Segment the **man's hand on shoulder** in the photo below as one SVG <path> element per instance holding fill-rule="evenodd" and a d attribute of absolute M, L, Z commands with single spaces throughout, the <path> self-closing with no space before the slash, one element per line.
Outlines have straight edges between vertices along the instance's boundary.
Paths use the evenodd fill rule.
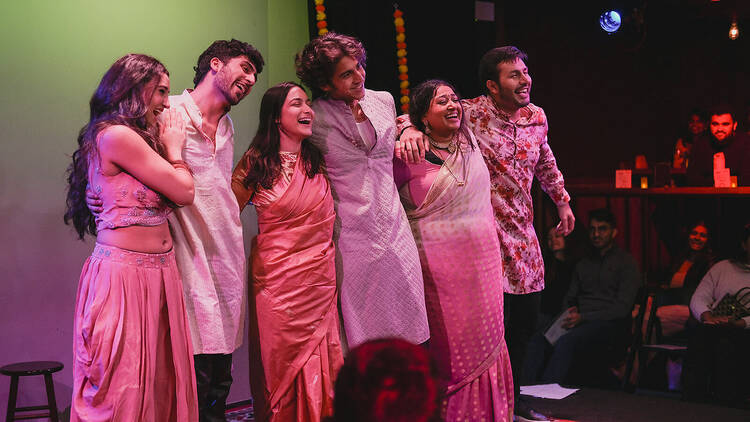
<path fill-rule="evenodd" d="M 410 126 L 403 131 L 396 142 L 394 152 L 395 156 L 405 162 L 412 163 L 419 163 L 425 159 L 425 154 L 429 149 L 429 143 L 426 138 L 427 138 L 422 132 L 412 126 Z"/>

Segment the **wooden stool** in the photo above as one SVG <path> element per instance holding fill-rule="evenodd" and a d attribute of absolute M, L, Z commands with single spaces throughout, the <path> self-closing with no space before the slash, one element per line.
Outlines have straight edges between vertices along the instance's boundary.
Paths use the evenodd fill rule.
<path fill-rule="evenodd" d="M 12 364 L 0 367 L 0 373 L 11 377 L 11 381 L 7 408 L 6 421 L 11 422 L 17 420 L 43 418 L 48 417 L 55 422 L 59 421 L 52 378 L 52 373 L 59 371 L 63 368 L 63 363 L 52 361 L 33 361 Z M 35 376 L 38 375 L 44 375 L 47 395 L 47 405 L 32 406 L 24 407 L 16 407 L 16 403 L 19 377 L 24 376 Z M 15 412 L 24 412 L 47 409 L 47 412 L 19 416 L 15 416 Z"/>

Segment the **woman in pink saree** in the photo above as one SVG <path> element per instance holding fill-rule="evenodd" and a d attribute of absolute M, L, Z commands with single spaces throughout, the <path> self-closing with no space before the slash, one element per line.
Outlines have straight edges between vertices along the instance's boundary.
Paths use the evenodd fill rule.
<path fill-rule="evenodd" d="M 253 392 L 258 420 L 285 421 L 318 421 L 332 414 L 335 375 L 343 362 L 339 333 L 335 268 L 335 249 L 332 236 L 335 217 L 330 187 L 322 166 L 322 154 L 305 139 L 311 135 L 314 114 L 304 91 L 297 83 L 285 82 L 270 88 L 261 100 L 259 129 L 249 148 L 233 172 L 232 186 L 241 210 L 251 202 L 257 209 L 259 234 L 253 241 L 250 266 L 254 307 L 251 337 L 259 346 L 260 355 L 255 354 L 252 364 Z"/>
<path fill-rule="evenodd" d="M 513 413 L 513 385 L 510 363 L 504 338 L 501 254 L 491 209 L 489 174 L 473 135 L 462 127 L 462 109 L 454 88 L 444 81 L 428 80 L 413 89 L 410 96 L 410 121 L 430 138 L 430 150 L 422 163 L 410 164 L 394 159 L 394 175 L 420 255 L 425 287 L 426 304 L 431 336 L 429 348 L 437 367 L 439 381 L 442 388 L 441 419 L 449 421 L 511 421 Z"/>

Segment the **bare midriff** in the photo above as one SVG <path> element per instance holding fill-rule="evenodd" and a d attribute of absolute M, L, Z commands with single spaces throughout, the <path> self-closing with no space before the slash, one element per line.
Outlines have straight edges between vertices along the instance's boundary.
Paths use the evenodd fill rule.
<path fill-rule="evenodd" d="M 97 235 L 97 242 L 101 244 L 117 247 L 123 249 L 139 252 L 148 253 L 163 253 L 172 249 L 172 238 L 169 229 L 168 223 L 165 222 L 157 226 L 132 226 L 100 230 Z"/>

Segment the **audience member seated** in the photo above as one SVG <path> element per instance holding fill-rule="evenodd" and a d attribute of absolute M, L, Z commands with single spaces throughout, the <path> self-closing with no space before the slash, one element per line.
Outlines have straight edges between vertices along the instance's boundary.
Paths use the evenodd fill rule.
<path fill-rule="evenodd" d="M 530 342 L 522 384 L 549 383 L 561 383 L 569 379 L 584 379 L 588 374 L 576 374 L 570 370 L 575 360 L 597 358 L 587 362 L 592 370 L 603 369 L 613 363 L 605 353 L 613 350 L 612 346 L 621 344 L 623 353 L 629 340 L 630 314 L 641 282 L 636 262 L 630 254 L 617 246 L 614 241 L 617 231 L 614 215 L 607 209 L 597 209 L 589 213 L 589 236 L 593 250 L 576 265 L 565 301 L 570 307 L 562 325 L 567 331 L 551 346 L 542 333 L 536 334 Z"/>
<path fill-rule="evenodd" d="M 708 244 L 709 238 L 709 231 L 705 223 L 701 221 L 691 226 L 683 251 L 677 254 L 667 273 L 657 278 L 661 283 L 663 290 L 656 295 L 654 303 L 649 302 L 645 311 L 642 329 L 644 340 L 653 343 L 686 343 L 686 338 L 689 327 L 698 323 L 690 317 L 689 303 L 694 291 L 703 277 L 714 262 L 714 257 Z M 657 384 L 661 388 L 667 388 L 671 391 L 679 390 L 683 362 L 680 353 L 655 355 L 657 359 L 648 361 L 651 378 L 639 382 Z M 647 332 L 652 306 L 657 306 L 656 319 L 650 338 Z M 634 318 L 637 314 L 637 308 L 633 313 Z M 656 332 L 662 335 L 657 337 Z"/>
<path fill-rule="evenodd" d="M 750 164 L 743 163 L 750 157 L 750 140 L 746 134 L 737 130 L 737 121 L 731 108 L 727 106 L 719 106 L 712 109 L 710 117 L 710 133 L 696 139 L 692 149 L 690 161 L 687 170 L 687 183 L 691 186 L 714 186 L 714 168 L 717 164 L 719 168 L 729 168 L 731 176 L 737 176 L 739 186 L 745 186 L 750 185 Z"/>
<path fill-rule="evenodd" d="M 673 153 L 672 167 L 676 169 L 686 169 L 689 164 L 689 160 L 693 145 L 696 138 L 703 135 L 706 131 L 707 123 L 705 112 L 695 107 L 690 113 L 687 123 L 687 127 L 676 141 Z"/>
<path fill-rule="evenodd" d="M 714 256 L 708 244 L 709 238 L 709 231 L 705 223 L 701 221 L 694 225 L 688 234 L 687 247 L 685 251 L 675 259 L 670 271 L 671 276 L 668 280 L 664 280 L 665 291 L 658 296 L 656 313 L 661 327 L 661 334 L 665 337 L 672 337 L 685 331 L 690 314 L 688 306 L 691 298 L 699 283 L 708 270 L 714 263 Z"/>
<path fill-rule="evenodd" d="M 547 232 L 546 246 L 543 251 L 545 268 L 545 287 L 541 294 L 541 300 L 540 313 L 538 325 L 539 329 L 547 327 L 564 309 L 564 298 L 569 288 L 575 263 L 570 253 L 565 236 L 557 231 L 556 227 L 551 227 Z"/>
<path fill-rule="evenodd" d="M 433 420 L 436 416 L 438 388 L 435 383 L 429 355 L 426 349 L 399 339 L 380 339 L 369 341 L 351 350 L 340 371 L 336 382 L 334 404 L 334 417 L 329 421 L 338 422 L 422 422 Z"/>
<path fill-rule="evenodd" d="M 726 295 L 734 295 L 744 288 L 750 288 L 750 223 L 743 227 L 739 251 L 734 258 L 721 261 L 712 267 L 701 281 L 691 299 L 690 308 L 692 315 L 701 322 L 692 333 L 689 343 L 685 366 L 684 385 L 686 399 L 703 401 L 712 399 L 731 405 L 748 406 L 750 394 L 750 364 L 747 359 L 750 348 L 750 316 L 739 318 L 720 315 L 717 306 Z"/>

